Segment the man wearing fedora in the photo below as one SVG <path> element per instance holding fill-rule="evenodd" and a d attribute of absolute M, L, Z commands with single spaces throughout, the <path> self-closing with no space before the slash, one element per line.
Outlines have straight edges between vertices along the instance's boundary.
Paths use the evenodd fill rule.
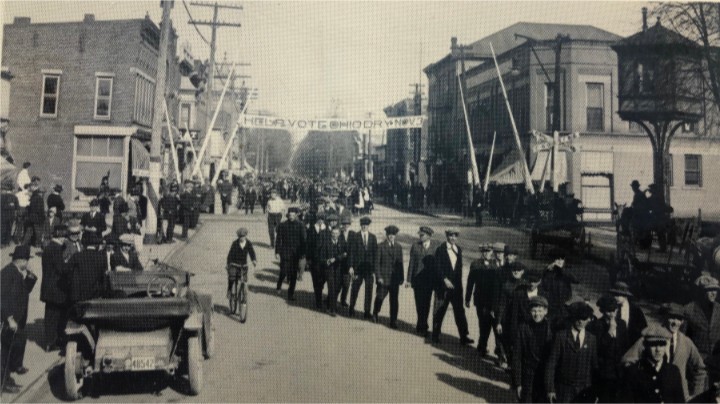
<path fill-rule="evenodd" d="M 598 368 L 595 377 L 594 386 L 600 402 L 609 403 L 619 402 L 618 392 L 616 388 L 622 377 L 622 367 L 620 359 L 629 346 L 627 327 L 624 321 L 617 318 L 618 305 L 613 296 L 604 295 L 596 302 L 602 316 L 591 321 L 586 330 L 593 334 L 597 340 Z"/>
<path fill-rule="evenodd" d="M 16 215 L 19 208 L 19 202 L 17 197 L 14 192 L 14 185 L 11 179 L 6 179 L 2 181 L 0 195 L 0 246 L 7 246 L 11 241 L 13 225 L 16 219 Z"/>
<path fill-rule="evenodd" d="M 677 367 L 680 372 L 684 396 L 686 401 L 704 391 L 707 376 L 706 365 L 696 346 L 681 330 L 685 318 L 685 314 L 682 306 L 671 302 L 660 307 L 659 313 L 663 321 L 662 325 L 670 332 L 670 337 L 666 356 L 666 360 Z M 634 344 L 622 357 L 622 362 L 625 366 L 629 366 L 641 360 L 644 347 L 642 338 L 640 338 Z"/>
<path fill-rule="evenodd" d="M 0 319 L 2 326 L 0 337 L 0 377 L 4 392 L 15 393 L 19 392 L 20 388 L 10 376 L 10 373 L 25 374 L 29 370 L 23 366 L 27 336 L 25 330 L 28 314 L 29 296 L 37 280 L 37 276 L 28 269 L 28 262 L 31 257 L 29 245 L 18 245 L 11 256 L 13 260 L 0 271 Z"/>
<path fill-rule="evenodd" d="M 361 228 L 360 232 L 356 232 L 349 242 L 350 260 L 349 274 L 353 277 L 351 292 L 349 312 L 350 316 L 354 316 L 355 308 L 360 288 L 364 282 L 364 319 L 371 319 L 371 305 L 373 294 L 373 288 L 375 268 L 375 261 L 378 249 L 377 237 L 369 231 L 369 227 L 372 221 L 369 217 L 361 217 L 360 222 Z"/>
<path fill-rule="evenodd" d="M 85 234 L 91 233 L 95 233 L 98 237 L 102 237 L 103 232 L 106 230 L 107 226 L 104 215 L 100 213 L 100 202 L 98 199 L 94 199 L 89 202 L 90 211 L 84 214 L 81 219 L 80 224 L 83 228 Z"/>
<path fill-rule="evenodd" d="M 558 332 L 555 338 L 545 369 L 545 388 L 549 402 L 559 402 L 563 403 L 576 402 L 594 402 L 592 391 L 592 376 L 597 367 L 597 341 L 594 335 L 586 331 L 586 326 L 594 316 L 592 307 L 583 301 L 577 301 L 568 306 L 570 326 Z"/>
<path fill-rule="evenodd" d="M 633 297 L 628 285 L 624 282 L 619 281 L 615 283 L 608 293 L 613 296 L 618 304 L 618 311 L 617 318 L 623 320 L 627 326 L 628 330 L 628 338 L 631 344 L 640 338 L 642 330 L 648 325 L 647 321 L 642 309 L 629 300 Z"/>
<path fill-rule="evenodd" d="M 694 342 L 704 359 L 710 356 L 715 345 L 720 339 L 720 304 L 716 302 L 718 291 L 720 287 L 718 280 L 708 275 L 702 275 L 695 282 L 699 289 L 696 299 L 684 307 L 685 318 L 687 324 L 686 331 L 686 335 Z"/>
<path fill-rule="evenodd" d="M 65 263 L 63 258 L 64 242 L 67 232 L 67 225 L 56 225 L 52 231 L 52 237 L 42 253 L 42 275 L 40 295 L 40 300 L 45 303 L 44 324 L 44 347 L 46 351 L 62 346 L 65 326 L 67 319 L 67 290 L 61 279 L 65 271 Z"/>
<path fill-rule="evenodd" d="M 48 210 L 54 207 L 57 209 L 57 217 L 62 221 L 63 217 L 63 213 L 65 209 L 65 205 L 63 200 L 60 194 L 63 190 L 62 185 L 56 184 L 53 188 L 51 193 L 48 196 L 46 201 Z"/>
<path fill-rule="evenodd" d="M 667 347 L 672 334 L 666 328 L 654 323 L 642 331 L 643 345 L 643 352 L 641 358 L 634 364 L 625 369 L 624 383 L 621 387 L 621 402 L 650 403 L 680 403 L 685 402 L 681 380 L 680 372 L 676 366 L 666 362 Z"/>
<path fill-rule="evenodd" d="M 462 250 L 456 243 L 460 232 L 453 228 L 446 230 L 446 241 L 439 246 L 435 253 L 435 303 L 433 309 L 433 319 L 432 342 L 439 345 L 442 325 L 448 306 L 452 304 L 454 317 L 459 333 L 460 343 L 464 345 L 472 344 L 474 341 L 468 337 L 469 333 L 463 302 L 462 270 L 463 270 Z"/>
<path fill-rule="evenodd" d="M 294 293 L 296 285 L 300 259 L 305 258 L 306 236 L 305 226 L 298 219 L 299 209 L 295 207 L 288 208 L 287 219 L 277 226 L 277 232 L 275 244 L 275 254 L 279 256 L 280 262 L 280 272 L 277 283 L 276 289 L 281 291 L 282 283 L 286 276 L 289 280 L 288 301 L 295 301 Z"/>
<path fill-rule="evenodd" d="M 434 254 L 438 247 L 439 243 L 432 240 L 433 229 L 427 226 L 420 226 L 418 233 L 418 241 L 412 244 L 410 252 L 409 262 L 405 286 L 413 288 L 417 318 L 416 332 L 421 335 L 427 337 L 429 327 L 428 322 L 434 285 L 434 272 L 435 258 Z"/>

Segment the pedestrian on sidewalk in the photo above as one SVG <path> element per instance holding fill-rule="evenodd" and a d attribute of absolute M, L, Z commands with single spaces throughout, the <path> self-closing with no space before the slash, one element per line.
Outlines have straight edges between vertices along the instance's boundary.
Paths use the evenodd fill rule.
<path fill-rule="evenodd" d="M 285 277 L 289 278 L 288 301 L 295 301 L 294 295 L 299 267 L 300 260 L 305 258 L 306 238 L 306 231 L 304 226 L 298 219 L 299 209 L 295 207 L 288 208 L 287 220 L 279 224 L 277 228 L 277 236 L 275 246 L 275 254 L 279 256 L 280 264 L 280 272 L 276 289 L 280 291 Z"/>
<path fill-rule="evenodd" d="M 182 232 L 181 239 L 187 239 L 188 235 L 188 232 L 197 208 L 197 199 L 193 191 L 194 189 L 194 185 L 192 181 L 186 180 L 184 191 L 180 196 L 180 209 L 182 213 Z"/>
<path fill-rule="evenodd" d="M 180 201 L 179 197 L 177 196 L 178 186 L 176 183 L 172 183 L 169 188 L 169 191 L 159 200 L 160 213 L 159 217 L 162 219 L 161 226 L 159 229 L 160 243 L 174 243 L 174 232 L 176 220 L 179 211 Z M 163 226 L 165 230 L 163 233 Z"/>
<path fill-rule="evenodd" d="M 65 209 L 65 205 L 63 200 L 60 194 L 63 189 L 62 185 L 56 184 L 53 188 L 52 192 L 48 196 L 46 201 L 48 210 L 55 206 L 57 215 L 61 222 L 63 221 L 63 213 Z"/>
<path fill-rule="evenodd" d="M 420 335 L 427 337 L 429 328 L 428 321 L 434 285 L 435 263 L 435 252 L 440 244 L 431 239 L 434 232 L 433 229 L 427 226 L 420 226 L 418 233 L 418 241 L 412 244 L 410 252 L 408 271 L 405 286 L 413 288 L 417 317 L 416 332 Z"/>
<path fill-rule="evenodd" d="M 496 344 L 499 340 L 503 347 L 502 351 L 508 363 L 511 361 L 512 351 L 512 340 L 518 330 L 516 325 L 511 320 L 510 311 L 515 290 L 526 282 L 524 276 L 526 269 L 522 263 L 515 261 L 511 263 L 506 263 L 505 267 L 500 270 L 499 284 L 499 288 L 493 308 L 495 316 L 495 324 Z"/>
<path fill-rule="evenodd" d="M 399 232 L 398 226 L 392 225 L 385 227 L 386 240 L 378 245 L 375 263 L 375 274 L 377 286 L 377 291 L 374 305 L 373 316 L 373 322 L 379 323 L 379 313 L 385 298 L 389 293 L 390 297 L 390 328 L 397 329 L 397 318 L 399 307 L 399 287 L 404 282 L 402 248 L 396 241 L 396 237 Z"/>
<path fill-rule="evenodd" d="M 18 201 L 18 207 L 16 212 L 13 238 L 16 244 L 20 244 L 23 243 L 25 235 L 25 229 L 27 222 L 28 208 L 30 201 L 30 183 L 26 183 L 15 195 Z"/>
<path fill-rule="evenodd" d="M 30 191 L 31 195 L 28 207 L 28 215 L 25 230 L 24 240 L 23 243 L 37 247 L 42 247 L 42 240 L 43 228 L 46 219 L 45 204 L 42 192 L 40 189 L 39 177 L 37 180 L 30 183 Z"/>
<path fill-rule="evenodd" d="M 0 319 L 2 323 L 2 329 L 0 333 L 0 382 L 2 380 L 3 392 L 19 393 L 20 387 L 9 374 L 16 373 L 20 375 L 27 373 L 28 369 L 24 365 L 24 359 L 27 337 L 25 329 L 28 315 L 29 296 L 37 280 L 37 276 L 27 268 L 31 257 L 29 245 L 18 245 L 11 256 L 13 261 L 0 271 Z"/>
<path fill-rule="evenodd" d="M 370 310 L 373 294 L 373 281 L 375 270 L 375 261 L 377 254 L 378 245 L 376 236 L 368 230 L 372 220 L 368 217 L 363 217 L 360 219 L 361 231 L 354 234 L 349 243 L 350 257 L 350 263 L 349 274 L 352 278 L 352 283 L 349 314 L 352 317 L 355 313 L 355 307 L 359 293 L 359 290 L 364 281 L 364 319 L 371 319 L 371 314 Z"/>
<path fill-rule="evenodd" d="M 435 255 L 435 302 L 433 310 L 433 319 L 432 342 L 439 345 L 442 323 L 449 305 L 452 304 L 455 321 L 459 331 L 460 343 L 465 345 L 472 344 L 474 341 L 468 337 L 469 333 L 463 305 L 462 272 L 463 267 L 462 250 L 456 243 L 460 232 L 451 228 L 446 231 L 446 241 L 437 248 Z"/>
<path fill-rule="evenodd" d="M 65 268 L 65 263 L 63 258 L 64 242 L 67 232 L 67 225 L 56 225 L 53 229 L 51 238 L 47 246 L 43 249 L 42 258 L 42 277 L 40 295 L 40 300 L 45 303 L 44 324 L 44 337 L 43 348 L 48 352 L 64 345 L 64 331 L 67 320 L 67 287 L 61 282 Z"/>
<path fill-rule="evenodd" d="M 102 239 L 103 232 L 106 230 L 107 226 L 104 215 L 100 211 L 100 201 L 97 199 L 92 199 L 89 204 L 90 211 L 82 215 L 80 225 L 83 226 L 84 236 L 92 232 Z"/>

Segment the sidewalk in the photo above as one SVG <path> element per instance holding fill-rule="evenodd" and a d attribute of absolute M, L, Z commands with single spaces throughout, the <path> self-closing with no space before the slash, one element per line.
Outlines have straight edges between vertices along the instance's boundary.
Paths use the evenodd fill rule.
<path fill-rule="evenodd" d="M 44 331 L 43 327 L 44 305 L 39 299 L 42 279 L 41 257 L 38 249 L 32 248 L 32 257 L 29 264 L 30 270 L 38 276 L 38 280 L 30 296 L 28 319 L 26 329 L 28 340 L 25 353 L 24 366 L 29 369 L 28 373 L 21 375 L 12 374 L 15 381 L 23 387 L 20 393 L 15 395 L 3 393 L 0 398 L 0 402 L 23 402 L 25 396 L 30 397 L 30 393 L 37 387 L 41 386 L 50 370 L 63 362 L 64 358 L 60 356 L 58 351 L 46 352 L 41 348 L 44 343 Z M 182 231 L 182 226 L 176 226 L 175 231 L 176 241 L 172 244 L 150 245 L 144 245 L 139 257 L 145 268 L 152 259 L 158 259 L 165 262 L 176 252 L 189 243 L 194 235 L 203 225 L 201 220 L 196 229 L 190 229 L 187 241 L 176 240 Z M 3 267 L 9 263 L 11 259 L 9 255 L 14 251 L 14 244 L 0 250 L 0 258 Z"/>

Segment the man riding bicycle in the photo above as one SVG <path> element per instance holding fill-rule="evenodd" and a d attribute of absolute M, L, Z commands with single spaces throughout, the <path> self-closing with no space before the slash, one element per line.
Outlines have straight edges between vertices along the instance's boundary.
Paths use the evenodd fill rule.
<path fill-rule="evenodd" d="M 227 264 L 226 268 L 228 275 L 228 285 L 227 294 L 229 299 L 231 292 L 232 284 L 238 280 L 243 282 L 247 282 L 247 274 L 248 270 L 247 257 L 249 255 L 254 268 L 257 264 L 256 259 L 256 254 L 252 244 L 247 238 L 248 230 L 245 228 L 240 228 L 236 231 L 238 238 L 231 245 L 227 258 Z"/>

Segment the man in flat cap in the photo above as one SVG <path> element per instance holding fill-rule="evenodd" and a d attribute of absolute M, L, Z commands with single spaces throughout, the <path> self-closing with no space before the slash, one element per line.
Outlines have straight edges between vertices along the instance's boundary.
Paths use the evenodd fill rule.
<path fill-rule="evenodd" d="M 538 270 L 526 270 L 524 274 L 524 282 L 519 285 L 514 291 L 508 308 L 506 308 L 504 316 L 508 326 L 503 326 L 503 334 L 507 333 L 504 329 L 508 327 L 513 330 L 519 330 L 520 325 L 524 323 L 530 323 L 532 319 L 529 314 L 530 312 L 529 302 L 533 297 L 540 296 L 539 289 L 542 279 L 542 272 Z M 512 338 L 514 334 L 507 334 Z"/>
<path fill-rule="evenodd" d="M 720 339 L 720 304 L 716 302 L 718 291 L 720 287 L 718 280 L 709 275 L 701 275 L 695 282 L 697 289 L 697 296 L 695 300 L 685 306 L 684 310 L 687 327 L 686 332 L 687 336 L 694 342 L 704 359 L 710 356 L 715 345 Z"/>
<path fill-rule="evenodd" d="M 439 246 L 435 253 L 435 303 L 433 309 L 433 319 L 432 342 L 436 344 L 440 343 L 440 337 L 443 320 L 449 305 L 452 304 L 455 321 L 459 331 L 460 343 L 466 345 L 475 342 L 468 337 L 469 333 L 463 303 L 462 268 L 463 270 L 462 249 L 456 244 L 459 233 L 456 229 L 447 229 L 446 234 L 446 241 Z"/>
<path fill-rule="evenodd" d="M 547 361 L 553 341 L 553 333 L 551 327 L 546 319 L 548 303 L 544 297 L 535 295 L 528 300 L 528 312 L 526 313 L 530 320 L 521 324 L 513 341 L 512 370 L 512 385 L 517 395 L 519 402 L 527 403 L 534 402 L 544 402 L 547 398 L 544 386 L 544 365 Z"/>
<path fill-rule="evenodd" d="M 404 281 L 404 274 L 403 255 L 401 246 L 395 240 L 399 230 L 395 225 L 390 225 L 385 228 L 386 238 L 378 247 L 375 263 L 375 274 L 377 286 L 377 290 L 373 313 L 373 322 L 379 322 L 379 314 L 385 297 L 390 293 L 390 328 L 397 328 L 397 318 L 399 306 L 399 288 Z"/>
<path fill-rule="evenodd" d="M 428 321 L 432 298 L 432 294 L 435 284 L 434 274 L 435 256 L 434 254 L 440 244 L 436 241 L 432 240 L 433 229 L 427 226 L 420 226 L 418 233 L 418 241 L 412 244 L 410 252 L 409 262 L 405 286 L 413 288 L 417 318 L 416 332 L 420 335 L 427 337 L 429 328 Z"/>
<path fill-rule="evenodd" d="M 616 387 L 622 377 L 622 371 L 621 358 L 628 348 L 629 344 L 626 322 L 617 318 L 618 305 L 613 296 L 604 295 L 596 302 L 602 317 L 592 320 L 586 329 L 596 337 L 598 346 L 598 367 L 595 377 L 594 387 L 600 402 L 609 403 L 619 402 L 618 391 Z"/>
<path fill-rule="evenodd" d="M 28 269 L 28 262 L 31 257 L 29 245 L 18 245 L 11 256 L 13 260 L 0 271 L 0 319 L 2 323 L 2 329 L 0 335 L 0 377 L 4 392 L 18 393 L 20 388 L 10 376 L 10 373 L 25 374 L 29 370 L 23 365 L 27 336 L 25 330 L 28 314 L 29 296 L 37 280 L 37 276 Z"/>
<path fill-rule="evenodd" d="M 299 209 L 295 207 L 288 208 L 287 219 L 277 226 L 277 232 L 275 244 L 275 253 L 280 257 L 280 272 L 276 288 L 279 292 L 286 275 L 289 280 L 288 301 L 295 301 L 294 294 L 299 267 L 300 260 L 305 257 L 306 241 L 306 233 L 305 226 L 298 219 Z"/>
<path fill-rule="evenodd" d="M 559 402 L 563 403 L 576 402 L 593 402 L 592 381 L 593 372 L 597 369 L 597 342 L 595 336 L 585 330 L 586 326 L 594 316 L 593 309 L 586 302 L 578 301 L 568 307 L 570 326 L 558 332 L 555 338 L 545 369 L 545 386 L 549 402 Z"/>
<path fill-rule="evenodd" d="M 622 402 L 653 403 L 678 403 L 685 402 L 681 380 L 680 372 L 676 366 L 666 361 L 667 346 L 671 337 L 671 333 L 666 328 L 653 323 L 642 332 L 644 350 L 640 360 L 626 369 L 624 379 L 625 383 L 622 387 L 621 398 Z"/>
<path fill-rule="evenodd" d="M 254 267 L 257 267 L 257 257 L 252 242 L 247 238 L 248 232 L 247 228 L 242 227 L 236 230 L 237 239 L 232 242 L 226 260 L 226 270 L 228 274 L 228 282 L 227 295 L 230 296 L 232 285 L 236 279 L 240 278 L 247 282 L 248 264 L 248 256 Z"/>
<path fill-rule="evenodd" d="M 477 349 L 480 355 L 484 357 L 490 356 L 487 350 L 487 343 L 494 324 L 494 317 L 493 306 L 497 298 L 497 294 L 499 291 L 499 268 L 494 261 L 493 249 L 491 245 L 485 244 L 480 244 L 479 249 L 481 254 L 480 258 L 472 262 L 469 271 L 465 296 L 465 306 L 469 308 L 472 297 L 476 308 L 479 327 L 479 340 Z M 495 352 L 500 362 L 505 360 L 500 344 L 496 342 L 496 347 Z"/>
<path fill-rule="evenodd" d="M 515 324 L 511 321 L 510 310 L 515 290 L 522 285 L 526 283 L 524 276 L 526 268 L 522 263 L 515 261 L 511 263 L 506 262 L 505 266 L 500 270 L 499 285 L 499 289 L 493 307 L 496 337 L 502 344 L 505 356 L 511 356 L 512 352 L 512 339 L 517 331 Z"/>
<path fill-rule="evenodd" d="M 361 231 L 353 233 L 353 237 L 349 240 L 350 262 L 349 274 L 353 277 L 351 292 L 349 312 L 350 316 L 354 316 L 356 303 L 361 285 L 364 283 L 364 319 L 371 319 L 371 305 L 373 294 L 373 278 L 375 271 L 375 264 L 378 248 L 377 238 L 373 233 L 369 232 L 369 227 L 371 223 L 371 219 L 366 216 L 360 219 Z"/>
<path fill-rule="evenodd" d="M 686 401 L 703 392 L 707 379 L 706 365 L 696 346 L 681 330 L 685 318 L 685 314 L 682 306 L 675 303 L 669 303 L 660 307 L 659 313 L 662 320 L 662 324 L 670 333 L 666 360 L 677 367 L 680 372 L 684 396 Z M 639 338 L 625 354 L 621 361 L 626 367 L 638 362 L 642 358 L 644 347 L 643 338 Z"/>

